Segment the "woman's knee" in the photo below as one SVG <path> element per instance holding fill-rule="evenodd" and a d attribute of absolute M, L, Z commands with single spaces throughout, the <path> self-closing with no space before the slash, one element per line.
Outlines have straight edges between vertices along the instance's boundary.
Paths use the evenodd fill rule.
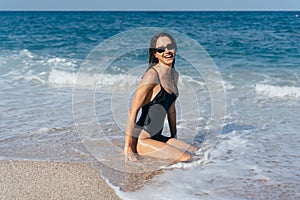
<path fill-rule="evenodd" d="M 144 137 L 140 135 L 137 141 L 137 152 L 140 154 L 142 154 L 146 152 L 147 150 L 147 149 L 151 148 L 151 145 L 148 143 L 151 141 L 148 141 L 152 138 L 145 136 Z"/>

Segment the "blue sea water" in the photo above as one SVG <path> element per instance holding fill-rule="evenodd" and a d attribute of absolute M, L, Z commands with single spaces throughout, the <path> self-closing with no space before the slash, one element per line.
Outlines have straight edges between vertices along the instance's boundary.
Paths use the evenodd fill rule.
<path fill-rule="evenodd" d="M 222 128 L 216 138 L 216 143 L 203 160 L 196 160 L 189 163 L 168 166 L 163 173 L 135 186 L 127 186 L 125 182 L 103 174 L 121 198 L 126 199 L 294 199 L 300 198 L 300 151 L 300 130 L 300 21 L 299 12 L 0 12 L 0 155 L 1 159 L 20 160 L 44 160 L 68 162 L 95 162 L 100 159 L 91 152 L 87 145 L 94 147 L 104 154 L 110 155 L 97 132 L 99 127 L 92 127 L 89 134 L 81 133 L 78 125 L 90 116 L 84 114 L 94 111 L 97 123 L 105 133 L 106 138 L 115 141 L 115 145 L 121 149 L 124 136 L 124 128 L 128 98 L 146 68 L 148 43 L 142 47 L 114 57 L 121 47 L 135 43 L 139 44 L 143 40 L 137 35 L 132 35 L 132 41 L 124 40 L 116 41 L 116 37 L 127 31 L 155 27 L 177 32 L 200 44 L 214 62 L 223 81 L 226 100 L 222 102 L 227 112 L 222 118 Z M 176 61 L 176 67 L 182 78 L 198 89 L 192 93 L 198 97 L 197 116 L 191 107 L 185 110 L 183 104 L 179 104 L 178 137 L 201 147 L 203 133 L 207 132 L 207 125 L 210 120 L 212 96 L 207 88 L 207 81 L 183 58 L 179 57 Z M 100 50 L 104 59 L 96 59 L 98 67 L 113 59 L 109 69 L 103 72 L 85 61 L 98 46 L 108 41 L 115 41 Z M 77 91 L 94 90 L 92 107 L 84 107 L 89 103 L 86 98 L 76 99 Z M 84 64 L 88 65 L 86 81 L 79 82 L 77 78 Z M 90 88 L 89 82 L 93 77 L 97 79 L 96 88 Z M 189 97 L 181 95 L 179 101 L 189 104 Z M 190 48 L 178 49 L 179 52 L 194 52 L 190 44 Z M 188 41 L 181 41 L 180 45 L 189 47 Z M 181 94 L 187 90 L 183 83 Z M 119 105 L 120 99 L 126 101 Z M 122 90 L 116 92 L 116 86 Z M 124 159 L 121 155 L 115 159 Z M 76 110 L 78 104 L 83 106 Z"/>

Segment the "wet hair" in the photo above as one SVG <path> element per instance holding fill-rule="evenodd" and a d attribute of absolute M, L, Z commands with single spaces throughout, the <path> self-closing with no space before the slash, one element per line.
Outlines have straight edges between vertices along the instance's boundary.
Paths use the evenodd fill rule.
<path fill-rule="evenodd" d="M 161 32 L 153 36 L 150 42 L 149 55 L 149 68 L 153 67 L 154 65 L 158 64 L 159 61 L 158 60 L 155 56 L 156 48 L 156 44 L 157 40 L 161 37 L 168 37 L 175 46 L 175 50 L 177 50 L 177 46 L 176 41 L 171 35 L 165 32 Z M 172 64 L 172 68 L 174 68 L 175 64 L 175 57 L 174 60 Z"/>

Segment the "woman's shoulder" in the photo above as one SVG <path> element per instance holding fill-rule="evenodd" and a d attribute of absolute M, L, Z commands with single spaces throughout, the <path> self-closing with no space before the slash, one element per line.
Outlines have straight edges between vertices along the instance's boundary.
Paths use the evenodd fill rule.
<path fill-rule="evenodd" d="M 156 69 L 155 70 L 152 66 L 152 68 L 149 68 L 144 74 L 142 78 L 142 82 L 154 83 L 157 84 L 158 82 L 158 75 Z"/>

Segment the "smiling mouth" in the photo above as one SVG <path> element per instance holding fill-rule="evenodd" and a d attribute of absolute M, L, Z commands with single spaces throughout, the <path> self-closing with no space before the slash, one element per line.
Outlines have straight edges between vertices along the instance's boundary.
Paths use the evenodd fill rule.
<path fill-rule="evenodd" d="M 174 54 L 172 53 L 168 53 L 168 54 L 164 56 L 164 58 L 169 59 L 174 58 Z"/>

